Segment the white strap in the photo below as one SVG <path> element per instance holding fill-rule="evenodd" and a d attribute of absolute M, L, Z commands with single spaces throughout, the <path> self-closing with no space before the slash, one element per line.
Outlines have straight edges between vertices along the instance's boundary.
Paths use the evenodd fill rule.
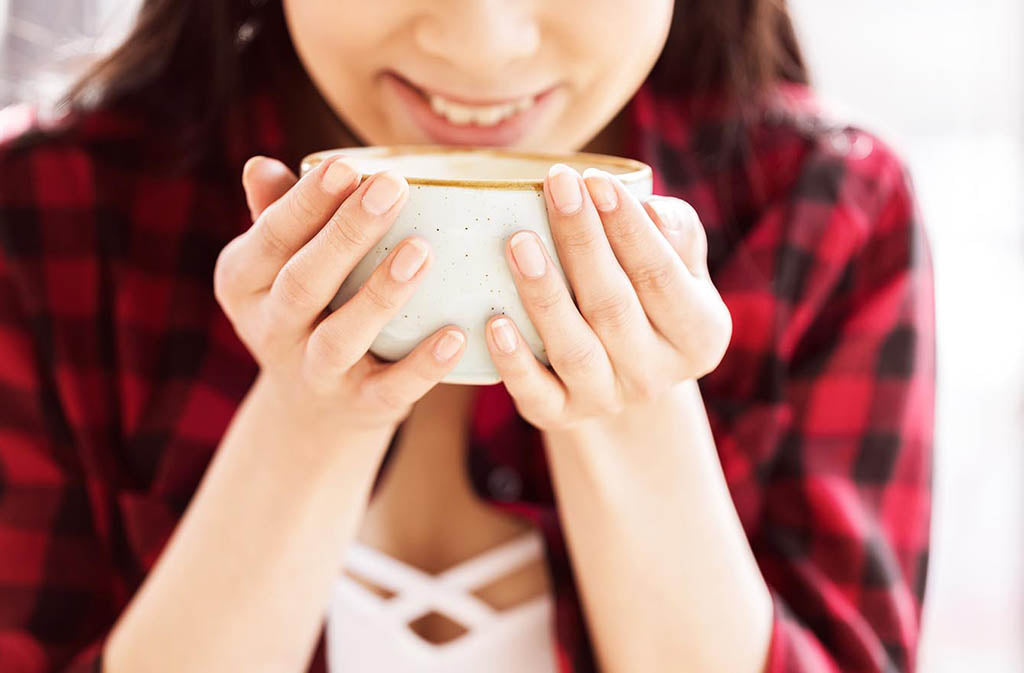
<path fill-rule="evenodd" d="M 527 533 L 495 547 L 477 556 L 467 560 L 443 572 L 438 576 L 438 580 L 447 585 L 469 591 L 488 585 L 493 581 L 510 574 L 528 563 L 543 557 L 544 547 L 542 538 L 534 529 Z"/>
<path fill-rule="evenodd" d="M 521 567 L 525 563 L 541 557 L 543 553 L 543 540 L 534 529 L 526 534 L 499 545 L 475 557 L 462 562 L 435 576 L 357 542 L 352 543 L 347 552 L 347 564 L 352 571 L 366 580 L 395 593 L 395 597 L 382 603 L 383 611 L 399 625 L 403 626 L 416 617 L 432 609 L 445 614 L 470 629 L 477 628 L 495 619 L 498 613 L 486 603 L 468 592 Z"/>

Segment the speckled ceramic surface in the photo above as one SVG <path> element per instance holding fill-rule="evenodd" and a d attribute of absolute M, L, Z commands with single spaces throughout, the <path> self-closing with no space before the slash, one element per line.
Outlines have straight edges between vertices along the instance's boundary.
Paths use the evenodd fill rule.
<path fill-rule="evenodd" d="M 485 385 L 500 381 L 486 345 L 484 330 L 488 318 L 503 313 L 513 320 L 534 353 L 547 364 L 544 347 L 519 298 L 504 255 L 505 243 L 517 230 L 535 230 L 563 274 L 551 236 L 542 190 L 543 180 L 551 164 L 562 162 L 580 171 L 592 165 L 619 176 L 630 191 L 642 199 L 652 194 L 651 168 L 633 160 L 594 154 L 557 154 L 521 153 L 496 149 L 417 146 L 351 148 L 321 152 L 304 159 L 301 169 L 305 173 L 330 153 L 339 152 L 346 155 L 365 176 L 390 167 L 404 175 L 410 183 L 410 197 L 391 229 L 353 270 L 330 305 L 332 310 L 350 298 L 395 245 L 411 235 L 419 235 L 431 244 L 436 260 L 412 298 L 372 343 L 371 352 L 384 360 L 395 361 L 410 352 L 420 341 L 448 323 L 466 329 L 467 345 L 463 358 L 443 382 Z"/>

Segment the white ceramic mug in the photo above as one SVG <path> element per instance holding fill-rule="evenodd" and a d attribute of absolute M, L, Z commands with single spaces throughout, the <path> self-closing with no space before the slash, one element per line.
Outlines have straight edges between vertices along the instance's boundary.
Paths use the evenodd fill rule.
<path fill-rule="evenodd" d="M 303 159 L 300 171 L 305 174 L 329 155 L 340 153 L 361 173 L 361 180 L 389 167 L 406 177 L 411 194 L 392 227 L 355 267 L 329 306 L 332 311 L 352 297 L 394 246 L 414 234 L 430 243 L 436 259 L 410 301 L 381 331 L 369 350 L 383 360 L 396 361 L 412 350 L 420 341 L 447 324 L 464 328 L 468 339 L 462 359 L 443 381 L 449 383 L 488 385 L 500 380 L 487 348 L 484 331 L 488 318 L 503 313 L 515 322 L 527 344 L 541 361 L 548 364 L 543 344 L 520 300 L 503 252 L 508 240 L 516 231 L 528 229 L 536 232 L 563 276 L 551 235 L 543 193 L 543 181 L 551 164 L 564 163 L 581 172 L 592 165 L 618 176 L 629 191 L 642 200 L 652 194 L 652 171 L 648 165 L 631 159 L 588 153 L 551 154 L 484 148 L 418 145 L 356 147 L 318 152 Z"/>

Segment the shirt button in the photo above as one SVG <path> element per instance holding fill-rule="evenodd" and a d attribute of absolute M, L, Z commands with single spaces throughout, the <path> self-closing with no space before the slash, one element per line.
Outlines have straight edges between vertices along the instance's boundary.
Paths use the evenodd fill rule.
<path fill-rule="evenodd" d="M 503 501 L 514 501 L 521 495 L 523 486 L 521 477 L 515 469 L 505 465 L 500 465 L 493 468 L 490 472 L 487 479 L 488 490 L 495 499 Z"/>

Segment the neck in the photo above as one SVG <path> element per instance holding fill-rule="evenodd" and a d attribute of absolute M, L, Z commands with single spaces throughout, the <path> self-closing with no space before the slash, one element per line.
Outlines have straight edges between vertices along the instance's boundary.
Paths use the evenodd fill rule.
<path fill-rule="evenodd" d="M 381 490 L 401 492 L 403 501 L 413 507 L 421 507 L 438 500 L 438 493 L 446 493 L 446 499 L 455 496 L 472 497 L 472 487 L 465 468 L 465 453 L 469 430 L 474 388 L 469 386 L 439 384 L 418 402 L 403 424 L 402 433 L 381 484 Z"/>

